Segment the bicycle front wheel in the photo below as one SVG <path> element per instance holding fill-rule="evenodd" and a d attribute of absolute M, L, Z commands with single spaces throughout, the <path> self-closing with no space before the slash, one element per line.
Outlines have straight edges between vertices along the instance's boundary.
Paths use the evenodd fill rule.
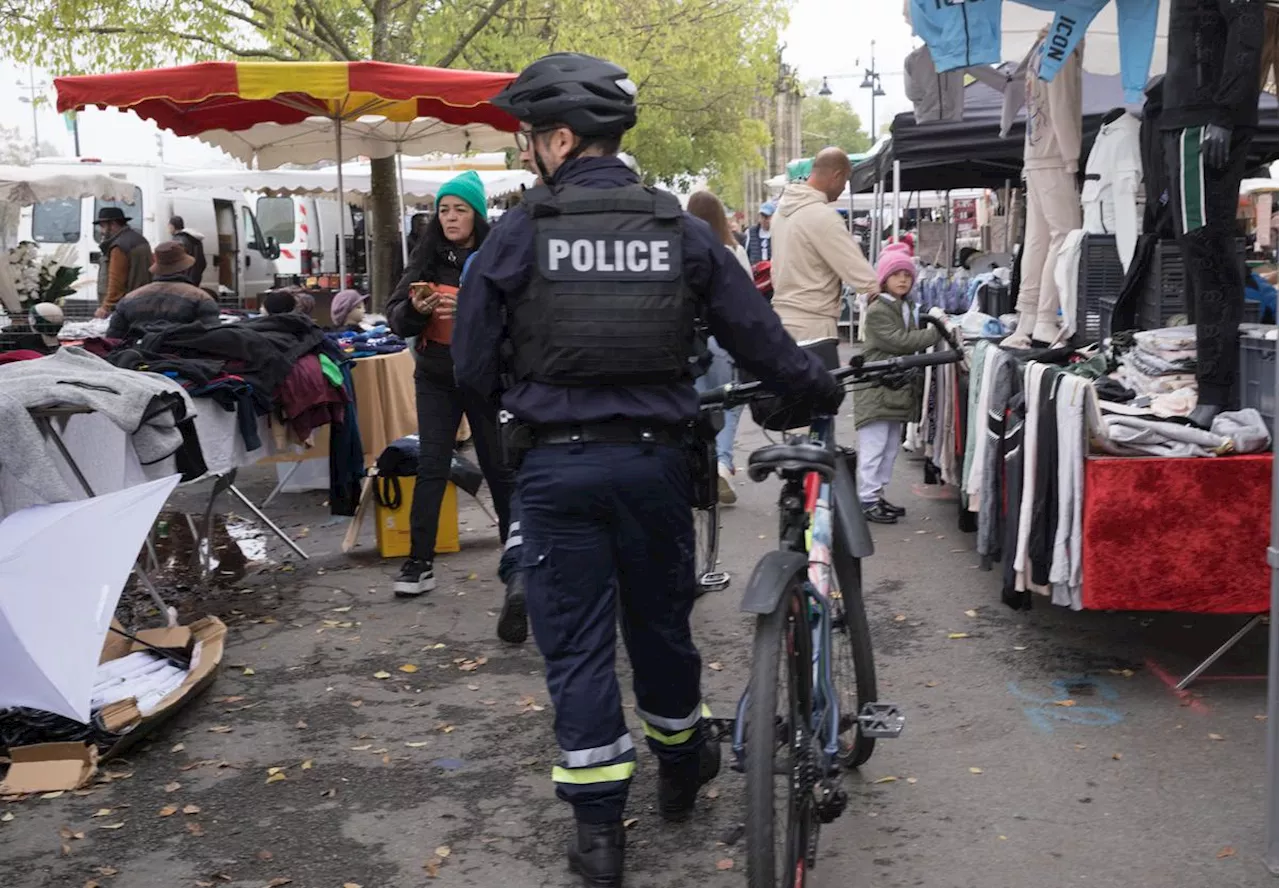
<path fill-rule="evenodd" d="M 729 585 L 729 575 L 718 568 L 719 508 L 714 502 L 708 509 L 695 509 L 694 514 L 695 538 L 695 569 L 696 591 L 698 595 L 723 589 Z"/>
<path fill-rule="evenodd" d="M 803 573 L 791 577 L 774 612 L 757 618 L 747 712 L 746 741 L 747 812 L 747 867 L 749 888 L 803 888 L 818 829 L 812 789 L 817 776 L 812 743 L 812 684 L 811 635 Z"/>
<path fill-rule="evenodd" d="M 861 561 L 838 551 L 834 556 L 838 590 L 833 590 L 832 599 L 831 653 L 832 679 L 839 708 L 839 761 L 847 768 L 856 768 L 869 760 L 875 748 L 875 738 L 863 735 L 858 717 L 863 706 L 877 700 L 878 693 L 872 642 L 862 594 Z"/>

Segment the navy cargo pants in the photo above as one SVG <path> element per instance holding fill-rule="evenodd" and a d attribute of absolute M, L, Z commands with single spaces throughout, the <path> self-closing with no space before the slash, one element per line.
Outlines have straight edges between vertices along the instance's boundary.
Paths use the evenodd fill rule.
<path fill-rule="evenodd" d="M 552 774 L 558 797 L 572 804 L 579 822 L 604 823 L 621 821 L 637 756 L 624 717 L 615 668 L 616 630 L 619 606 L 623 636 L 633 668 L 636 709 L 649 745 L 665 767 L 697 777 L 697 753 L 703 741 L 699 655 L 693 642 L 689 621 L 695 598 L 690 468 L 685 450 L 663 445 L 584 443 L 538 446 L 526 455 L 516 482 L 521 509 L 521 565 L 526 574 L 528 612 L 536 642 L 546 661 L 547 684 L 555 710 L 555 730 L 561 757 Z"/>

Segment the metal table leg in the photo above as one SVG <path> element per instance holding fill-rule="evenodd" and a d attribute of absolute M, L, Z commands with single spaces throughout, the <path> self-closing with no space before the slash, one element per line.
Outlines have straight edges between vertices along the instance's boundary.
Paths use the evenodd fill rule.
<path fill-rule="evenodd" d="M 302 460 L 290 463 L 290 467 L 283 478 L 278 483 L 262 504 L 262 508 L 266 509 L 289 482 L 302 465 Z"/>
<path fill-rule="evenodd" d="M 1255 615 L 1240 629 L 1206 659 L 1175 685 L 1175 689 L 1181 691 L 1187 687 L 1222 656 L 1235 645 L 1256 626 L 1262 621 L 1262 615 Z"/>
<path fill-rule="evenodd" d="M 234 485 L 230 484 L 227 489 L 235 496 L 264 524 L 280 539 L 290 547 L 297 554 L 304 559 L 309 560 L 309 555 L 287 534 L 266 516 L 259 507 L 255 504 Z"/>

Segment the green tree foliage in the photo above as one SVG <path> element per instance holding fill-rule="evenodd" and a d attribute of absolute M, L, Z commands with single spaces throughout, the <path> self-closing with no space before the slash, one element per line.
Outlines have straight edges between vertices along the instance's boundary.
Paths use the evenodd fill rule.
<path fill-rule="evenodd" d="M 818 84 L 809 84 L 801 106 L 802 145 L 804 156 L 811 157 L 823 148 L 829 146 L 836 146 L 850 153 L 863 153 L 871 147 L 872 139 L 863 129 L 862 121 L 847 102 L 817 95 Z"/>

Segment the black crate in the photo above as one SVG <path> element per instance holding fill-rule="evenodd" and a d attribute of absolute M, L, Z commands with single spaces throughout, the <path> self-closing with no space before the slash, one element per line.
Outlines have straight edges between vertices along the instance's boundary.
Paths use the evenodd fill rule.
<path fill-rule="evenodd" d="M 1076 330 L 1073 342 L 1078 345 L 1097 342 L 1110 333 L 1103 321 L 1103 300 L 1109 300 L 1113 308 L 1125 278 L 1125 272 L 1119 258 L 1114 234 L 1086 234 L 1081 248 L 1077 280 Z"/>
<path fill-rule="evenodd" d="M 982 312 L 996 318 L 1013 313 L 1015 309 L 1015 305 L 1010 288 L 1006 285 L 997 280 L 991 280 L 980 287 L 978 291 L 979 307 Z"/>
<path fill-rule="evenodd" d="M 1240 408 L 1256 408 L 1263 417 L 1273 438 L 1276 434 L 1277 404 L 1277 340 L 1240 336 Z"/>
<path fill-rule="evenodd" d="M 1148 330 L 1166 327 L 1175 315 L 1185 315 L 1191 317 L 1191 297 L 1181 251 L 1176 241 L 1166 240 L 1159 243 L 1153 255 L 1153 260 L 1143 285 L 1137 320 L 1140 329 Z M 1244 266 L 1245 246 L 1243 239 L 1236 239 L 1237 260 Z"/>

